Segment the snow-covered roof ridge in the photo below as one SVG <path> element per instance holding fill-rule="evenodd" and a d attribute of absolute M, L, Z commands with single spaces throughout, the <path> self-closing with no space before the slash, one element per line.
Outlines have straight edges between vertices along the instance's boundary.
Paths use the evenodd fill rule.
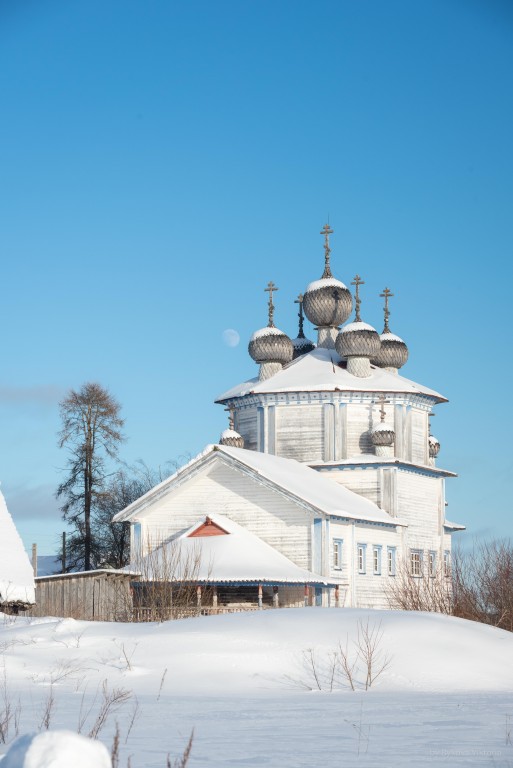
<path fill-rule="evenodd" d="M 194 561 L 194 582 L 217 584 L 230 583 L 295 584 L 326 585 L 336 583 L 320 575 L 301 568 L 250 531 L 223 515 L 215 513 L 209 516 L 210 521 L 225 531 L 226 535 L 195 537 L 191 535 L 205 524 L 204 516 L 184 532 L 172 538 L 163 544 L 143 562 L 141 569 L 146 579 L 158 575 L 159 555 L 163 555 L 163 562 L 170 562 L 171 558 L 165 551 L 169 548 L 179 548 L 172 557 L 172 561 L 177 564 L 172 579 L 181 581 L 187 575 L 186 571 Z"/>
<path fill-rule="evenodd" d="M 0 492 L 0 604 L 16 604 L 29 605 L 35 603 L 35 590 L 33 569 L 13 520 L 8 510 L 4 495 Z"/>
<path fill-rule="evenodd" d="M 412 381 L 399 374 L 371 365 L 371 375 L 365 378 L 355 377 L 340 365 L 341 358 L 335 350 L 318 347 L 310 352 L 297 358 L 275 374 L 262 381 L 257 378 L 250 379 L 236 386 L 217 397 L 215 402 L 221 402 L 250 394 L 258 394 L 294 392 L 342 391 L 355 392 L 380 392 L 404 394 L 416 394 L 431 397 L 437 402 L 446 402 L 447 398 L 436 391 Z"/>
<path fill-rule="evenodd" d="M 307 286 L 305 293 L 309 291 L 313 291 L 321 288 L 330 287 L 341 287 L 346 288 L 345 284 L 341 281 L 333 277 L 328 277 L 326 278 L 321 278 L 317 280 L 310 282 Z"/>
<path fill-rule="evenodd" d="M 171 491 L 191 474 L 209 462 L 218 459 L 251 476 L 258 481 L 264 481 L 280 493 L 303 507 L 320 514 L 327 516 L 378 523 L 395 526 L 405 524 L 401 520 L 392 517 L 369 500 L 322 476 L 315 470 L 295 460 L 240 448 L 223 445 L 210 445 L 187 465 L 116 515 L 112 520 L 117 521 L 129 520 L 139 514 L 154 500 Z"/>
<path fill-rule="evenodd" d="M 273 326 L 267 326 L 254 332 L 251 337 L 250 341 L 256 340 L 255 339 L 270 335 L 278 335 L 282 336 L 285 335 L 283 331 Z"/>

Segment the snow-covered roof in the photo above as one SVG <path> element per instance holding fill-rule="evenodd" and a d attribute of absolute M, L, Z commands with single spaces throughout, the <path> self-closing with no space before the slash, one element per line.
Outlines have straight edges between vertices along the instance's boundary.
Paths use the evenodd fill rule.
<path fill-rule="evenodd" d="M 385 465 L 395 465 L 401 468 L 410 469 L 418 469 L 433 474 L 448 477 L 457 477 L 457 473 L 435 466 L 428 464 L 422 464 L 409 461 L 395 457 L 388 457 L 378 456 L 374 454 L 358 454 L 346 459 L 340 459 L 329 461 L 323 461 L 309 462 L 309 466 L 321 470 L 324 468 L 336 468 L 345 466 L 350 467 L 365 466 L 371 464 L 380 466 Z"/>
<path fill-rule="evenodd" d="M 217 403 L 255 393 L 303 392 L 326 391 L 375 392 L 418 394 L 430 396 L 438 402 L 443 402 L 447 399 L 438 392 L 418 384 L 388 370 L 371 365 L 371 375 L 365 378 L 357 377 L 348 372 L 346 368 L 340 366 L 341 358 L 334 349 L 316 348 L 309 353 L 295 359 L 274 375 L 262 381 L 256 377 L 236 386 L 216 398 Z"/>
<path fill-rule="evenodd" d="M 118 522 L 132 519 L 156 499 L 172 491 L 175 485 L 179 485 L 190 474 L 194 474 L 201 464 L 206 464 L 211 461 L 220 460 L 248 474 L 256 480 L 270 486 L 280 493 L 316 514 L 335 517 L 396 526 L 406 524 L 402 521 L 393 517 L 370 501 L 328 478 L 324 477 L 315 470 L 294 460 L 250 450 L 223 445 L 210 445 L 189 463 L 116 515 L 113 520 Z"/>
<path fill-rule="evenodd" d="M 21 539 L 10 514 L 3 494 L 0 491 L 0 604 L 13 604 L 17 603 L 28 604 L 35 604 L 35 592 L 33 570 L 29 559 L 26 553 Z"/>
<path fill-rule="evenodd" d="M 365 322 L 361 321 L 354 321 L 344 326 L 341 330 L 342 333 L 349 333 L 359 331 L 369 331 L 376 332 L 374 327 Z"/>
<path fill-rule="evenodd" d="M 164 573 L 170 581 L 190 581 L 215 584 L 231 583 L 292 584 L 326 585 L 331 583 L 321 576 L 299 567 L 282 554 L 255 535 L 223 515 L 211 515 L 210 521 L 227 532 L 220 535 L 190 537 L 205 522 L 203 518 L 182 534 L 171 539 L 146 557 L 138 568 L 144 576 L 144 580 L 158 580 Z"/>
<path fill-rule="evenodd" d="M 272 335 L 283 336 L 285 335 L 284 332 L 273 326 L 267 326 L 254 332 L 251 337 L 249 341 L 253 341 L 259 338 Z"/>
<path fill-rule="evenodd" d="M 466 526 L 446 520 L 444 522 L 444 528 L 451 530 L 457 531 L 458 530 L 466 530 Z"/>

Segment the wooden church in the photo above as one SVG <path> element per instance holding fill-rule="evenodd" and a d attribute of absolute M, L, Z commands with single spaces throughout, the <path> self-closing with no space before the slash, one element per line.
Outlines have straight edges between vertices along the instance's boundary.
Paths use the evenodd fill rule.
<path fill-rule="evenodd" d="M 451 535 L 464 526 L 445 520 L 445 479 L 455 475 L 435 465 L 440 445 L 430 432 L 429 417 L 436 405 L 447 400 L 440 394 L 399 374 L 408 357 L 407 345 L 389 329 L 390 289 L 384 289 L 384 328 L 381 334 L 361 319 L 360 276 L 353 279 L 355 318 L 347 322 L 353 310 L 353 297 L 347 286 L 331 274 L 329 237 L 333 230 L 323 227 L 325 267 L 321 278 L 310 283 L 299 299 L 299 336 L 292 340 L 274 325 L 273 283 L 268 283 L 268 325 L 252 335 L 248 353 L 259 366 L 259 375 L 228 390 L 216 400 L 231 412 L 230 424 L 217 445 L 209 445 L 200 455 L 116 516 L 114 520 L 131 522 L 131 567 L 147 579 L 192 580 L 197 586 L 199 603 L 203 589 L 214 609 L 224 605 L 304 605 L 388 607 L 391 581 L 406 571 L 413 579 L 445 578 L 450 575 Z M 306 338 L 303 330 L 303 312 L 318 332 L 316 345 Z M 162 576 L 157 565 L 174 560 L 173 572 Z"/>

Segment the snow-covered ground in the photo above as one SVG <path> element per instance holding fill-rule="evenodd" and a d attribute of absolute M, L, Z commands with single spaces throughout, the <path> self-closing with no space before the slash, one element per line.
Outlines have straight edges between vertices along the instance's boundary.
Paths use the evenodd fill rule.
<path fill-rule="evenodd" d="M 0 754 L 4 754 L 15 735 L 42 730 L 49 719 L 50 729 L 80 730 L 85 736 L 97 727 L 102 703 L 118 694 L 122 699 L 99 728 L 99 738 L 110 750 L 117 721 L 120 734 L 120 768 L 125 768 L 130 755 L 132 768 L 165 767 L 168 752 L 173 759 L 182 753 L 194 728 L 191 766 L 294 768 L 322 766 L 399 766 L 424 765 L 449 766 L 513 766 L 513 634 L 478 624 L 432 614 L 305 608 L 197 618 L 159 624 L 106 624 L 57 619 L 0 618 L 1 681 L 0 692 Z M 354 670 L 354 692 L 338 667 L 332 685 L 333 653 L 347 648 L 350 663 L 354 662 L 358 631 L 367 628 L 378 641 L 373 660 L 376 670 L 389 658 L 389 664 L 370 689 L 364 691 L 365 666 L 360 660 Z M 5 745 L 1 740 L 6 700 L 13 709 Z"/>

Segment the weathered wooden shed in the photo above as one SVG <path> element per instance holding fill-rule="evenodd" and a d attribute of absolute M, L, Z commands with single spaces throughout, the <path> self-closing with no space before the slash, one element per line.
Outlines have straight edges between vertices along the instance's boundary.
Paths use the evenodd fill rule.
<path fill-rule="evenodd" d="M 133 575 L 125 571 L 104 569 L 82 572 L 35 577 L 36 591 L 35 597 L 36 603 L 25 615 L 37 617 L 46 616 L 67 617 L 84 620 L 113 621 L 131 621 L 133 605 L 130 583 Z"/>

